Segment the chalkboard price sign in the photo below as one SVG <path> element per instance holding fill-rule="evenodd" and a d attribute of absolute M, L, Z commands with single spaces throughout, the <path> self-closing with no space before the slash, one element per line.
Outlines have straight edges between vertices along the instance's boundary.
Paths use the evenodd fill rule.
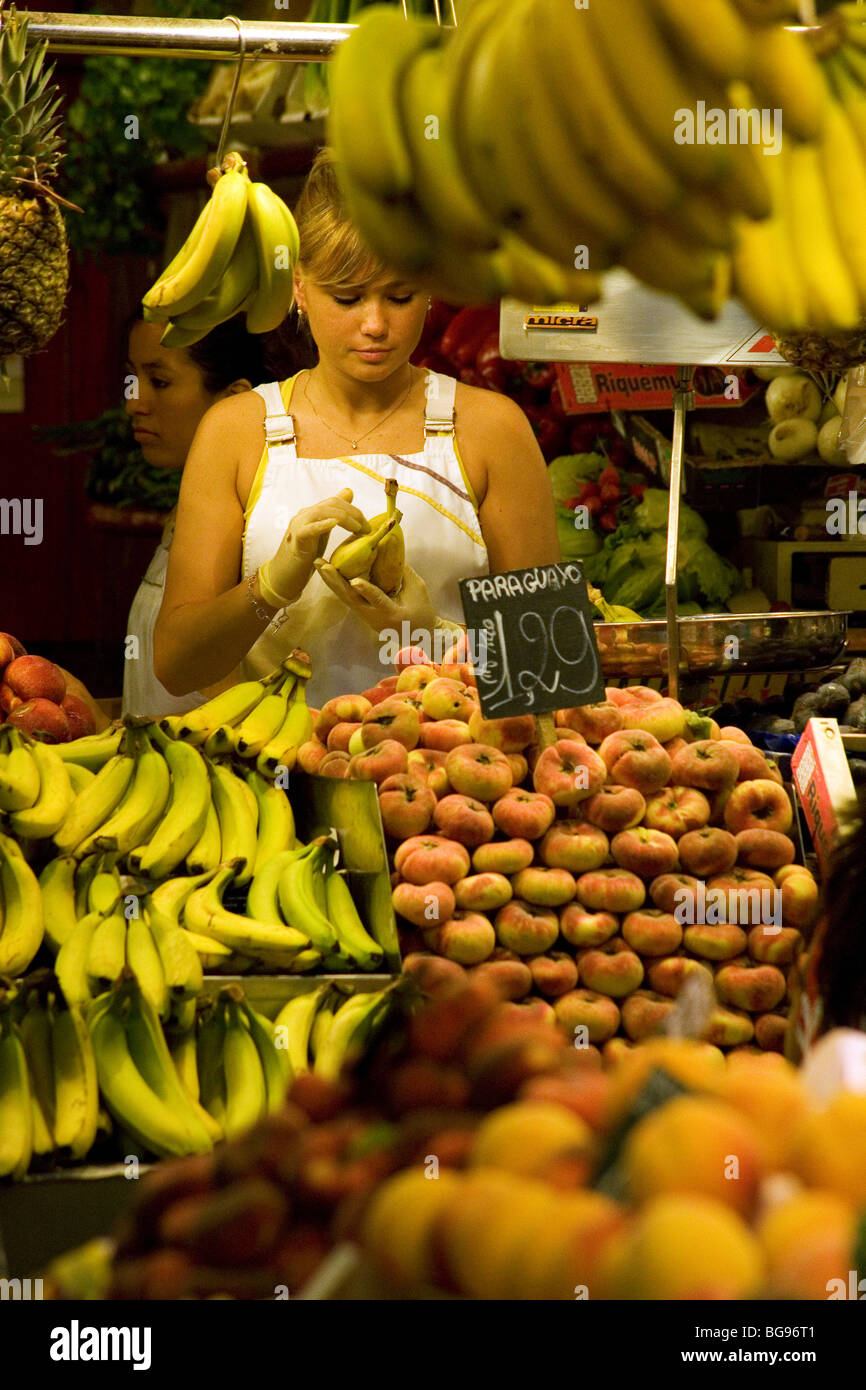
<path fill-rule="evenodd" d="M 535 714 L 604 700 L 604 681 L 593 626 L 593 614 L 580 566 L 572 562 L 530 568 L 459 581 L 482 712 L 489 719 L 528 713 Z"/>

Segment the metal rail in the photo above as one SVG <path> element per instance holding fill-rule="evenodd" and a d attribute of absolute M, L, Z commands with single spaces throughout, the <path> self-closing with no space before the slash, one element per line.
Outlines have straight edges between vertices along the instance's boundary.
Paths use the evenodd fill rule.
<path fill-rule="evenodd" d="M 245 56 L 250 59 L 265 55 L 271 59 L 299 62 L 329 61 L 339 45 L 352 33 L 356 25 L 338 25 L 285 21 L 238 21 L 219 19 L 114 16 L 47 13 L 27 10 L 28 36 L 32 42 L 47 40 L 50 53 L 116 56 L 146 56 L 157 52 L 163 57 L 183 59 L 226 60 L 238 57 L 245 47 Z M 0 32 L 6 16 L 0 11 Z"/>

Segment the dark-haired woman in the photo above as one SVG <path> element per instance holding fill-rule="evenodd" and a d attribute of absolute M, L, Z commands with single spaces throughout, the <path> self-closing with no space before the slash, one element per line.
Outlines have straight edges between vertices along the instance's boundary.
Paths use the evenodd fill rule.
<path fill-rule="evenodd" d="M 196 344 L 183 349 L 169 349 L 159 343 L 164 325 L 135 321 L 129 333 L 127 370 L 135 379 L 136 391 L 126 403 L 137 441 L 146 460 L 154 467 L 183 470 L 196 429 L 205 412 L 218 400 L 250 390 L 254 386 L 271 379 L 263 362 L 262 340 L 247 334 L 241 317 L 218 326 Z M 123 714 L 162 715 L 185 712 L 201 703 L 207 695 L 196 690 L 181 697 L 172 696 L 157 679 L 153 667 L 153 631 L 162 601 L 169 553 L 175 524 L 176 507 L 169 514 L 157 549 L 133 600 L 128 620 L 127 645 L 123 687 Z"/>

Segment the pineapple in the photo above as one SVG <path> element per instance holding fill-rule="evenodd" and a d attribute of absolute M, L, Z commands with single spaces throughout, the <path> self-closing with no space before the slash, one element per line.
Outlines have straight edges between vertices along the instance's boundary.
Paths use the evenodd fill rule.
<path fill-rule="evenodd" d="M 47 43 L 25 51 L 27 20 L 16 13 L 14 6 L 4 15 L 0 41 L 0 363 L 8 354 L 30 355 L 43 347 L 55 333 L 61 321 L 68 283 L 67 237 L 57 198 L 46 184 L 55 176 L 61 153 L 57 128 L 60 99 L 56 87 L 47 85 L 53 69 L 43 66 Z"/>
<path fill-rule="evenodd" d="M 780 355 L 793 365 L 812 374 L 835 374 L 866 361 L 866 325 L 857 329 L 838 332 L 828 336 L 816 332 L 806 331 L 776 337 L 775 342 Z"/>

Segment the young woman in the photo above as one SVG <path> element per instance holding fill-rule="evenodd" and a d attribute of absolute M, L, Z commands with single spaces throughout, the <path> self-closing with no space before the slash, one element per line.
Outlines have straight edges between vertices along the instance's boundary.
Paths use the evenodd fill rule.
<path fill-rule="evenodd" d="M 309 650 L 314 664 L 309 699 L 316 706 L 337 693 L 367 689 L 394 668 L 382 654 L 404 628 L 429 634 L 461 624 L 458 579 L 558 560 L 554 505 L 544 462 L 525 414 L 509 399 L 412 366 L 409 360 L 420 338 L 428 301 L 417 285 L 383 266 L 367 251 L 342 209 L 331 152 L 318 154 L 296 209 L 302 251 L 295 278 L 296 305 L 319 351 L 316 365 L 285 381 L 219 402 L 200 422 L 184 473 L 175 534 L 153 646 L 158 679 L 176 696 L 225 680 L 265 673 L 294 645 Z M 323 559 L 335 529 L 359 536 L 368 529 L 365 518 L 385 510 L 384 483 L 396 479 L 408 560 L 395 598 L 360 578 L 349 584 Z"/>
<path fill-rule="evenodd" d="M 205 413 L 218 401 L 250 391 L 252 385 L 268 379 L 263 364 L 262 340 L 247 333 L 242 318 L 238 317 L 218 326 L 199 342 L 185 349 L 168 349 L 159 344 L 164 325 L 135 320 L 129 332 L 127 371 L 136 378 L 136 392 L 126 403 L 136 439 L 146 460 L 154 467 L 183 470 L 196 430 Z M 126 633 L 138 641 L 124 665 L 123 714 L 160 715 L 185 712 L 201 703 L 205 696 L 194 690 L 180 698 L 170 694 L 155 676 L 153 665 L 153 630 L 162 600 L 168 556 L 175 525 L 176 507 L 168 516 L 160 542 L 133 600 Z"/>

